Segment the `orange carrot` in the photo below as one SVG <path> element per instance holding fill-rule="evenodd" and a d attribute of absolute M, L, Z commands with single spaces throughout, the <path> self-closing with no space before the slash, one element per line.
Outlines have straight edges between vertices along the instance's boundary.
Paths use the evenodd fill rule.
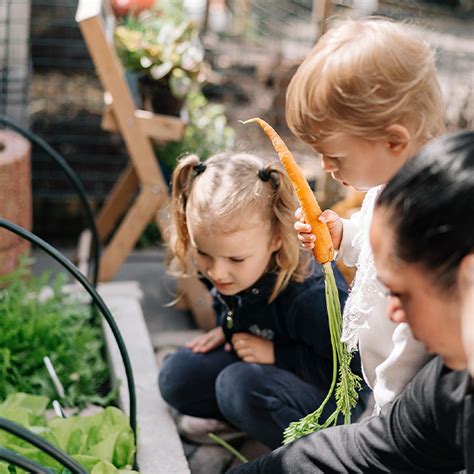
<path fill-rule="evenodd" d="M 280 159 L 291 181 L 294 188 L 306 222 L 311 225 L 312 232 L 316 235 L 316 240 L 313 252 L 316 259 L 322 264 L 332 261 L 334 257 L 334 250 L 331 237 L 327 225 L 319 221 L 319 217 L 322 212 L 316 198 L 301 170 L 298 166 L 291 153 L 281 138 L 273 128 L 263 120 L 259 118 L 253 118 L 248 120 L 239 122 L 246 124 L 255 122 L 261 127 L 270 140 Z"/>

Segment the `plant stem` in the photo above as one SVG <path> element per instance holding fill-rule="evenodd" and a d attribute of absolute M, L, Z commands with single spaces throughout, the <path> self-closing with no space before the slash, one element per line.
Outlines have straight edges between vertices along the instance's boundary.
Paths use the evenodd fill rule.
<path fill-rule="evenodd" d="M 217 435 L 213 433 L 208 433 L 209 438 L 226 449 L 238 459 L 243 463 L 247 463 L 248 459 L 244 456 L 236 449 Z"/>
<path fill-rule="evenodd" d="M 323 264 L 327 312 L 333 359 L 333 378 L 327 395 L 318 409 L 296 422 L 291 423 L 284 432 L 284 444 L 288 443 L 300 437 L 337 423 L 339 414 L 343 415 L 345 425 L 351 422 L 351 410 L 356 404 L 358 397 L 357 391 L 360 387 L 360 378 L 352 373 L 350 366 L 351 356 L 345 344 L 341 342 L 342 324 L 342 317 L 338 291 L 331 263 Z M 336 410 L 322 423 L 318 422 L 325 406 L 334 393 L 335 390 Z"/>

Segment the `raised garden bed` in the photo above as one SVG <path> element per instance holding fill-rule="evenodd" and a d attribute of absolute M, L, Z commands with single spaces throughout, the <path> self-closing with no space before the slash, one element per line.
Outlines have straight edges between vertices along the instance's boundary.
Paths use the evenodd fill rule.
<path fill-rule="evenodd" d="M 20 423 L 27 427 L 42 426 L 48 439 L 70 454 L 79 454 L 75 458 L 93 473 L 107 472 L 102 464 L 94 470 L 92 460 L 82 455 L 85 451 L 74 443 L 62 428 L 66 441 L 57 438 L 57 423 L 85 423 L 71 418 L 64 420 L 57 419 L 48 427 L 43 412 L 51 399 L 59 397 L 41 362 L 45 354 L 51 357 L 60 379 L 64 381 L 64 396 L 60 398 L 63 405 L 85 406 L 94 403 L 109 405 L 112 400 L 111 386 L 117 385 L 116 402 L 128 416 L 129 398 L 123 362 L 111 330 L 104 324 L 102 329 L 91 324 L 89 307 L 82 297 L 82 304 L 66 304 L 65 290 L 70 294 L 84 294 L 78 285 L 64 287 L 59 280 L 45 290 L 46 277 L 24 283 L 19 277 L 24 276 L 21 271 L 12 276 L 15 282 L 1 293 L 0 324 L 7 325 L 0 333 L 4 338 L 9 337 L 14 341 L 1 340 L 2 382 L 2 400 L 8 393 L 12 395 L 5 406 L 0 406 L 0 415 Z M 141 292 L 136 282 L 104 284 L 99 288 L 103 298 L 112 312 L 127 347 L 134 375 L 137 400 L 138 442 L 137 462 L 141 473 L 190 473 L 176 429 L 156 386 L 156 367 L 154 354 L 139 302 Z M 134 438 L 129 427 L 126 432 L 118 428 L 113 429 L 120 433 L 121 447 L 109 440 L 105 461 L 116 461 L 117 468 L 131 468 L 130 450 L 125 447 Z M 111 408 L 95 416 L 107 419 L 127 418 Z M 14 394 L 16 387 L 38 394 L 49 395 L 33 398 Z M 103 341 L 108 355 L 111 379 L 117 383 L 109 384 L 107 365 L 101 354 Z M 32 458 L 46 465 L 47 455 L 28 451 Z M 36 375 L 28 378 L 27 369 L 36 370 Z M 101 450 L 95 446 L 91 451 L 97 455 Z M 15 363 L 20 363 L 24 373 L 19 370 Z M 19 416 L 20 412 L 30 415 Z M 105 427 L 105 421 L 98 424 Z M 5 466 L 0 463 L 0 471 Z"/>

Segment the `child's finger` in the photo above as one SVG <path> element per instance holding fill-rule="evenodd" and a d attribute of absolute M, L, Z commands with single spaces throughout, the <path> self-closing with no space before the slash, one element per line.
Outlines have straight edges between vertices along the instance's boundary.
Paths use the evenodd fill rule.
<path fill-rule="evenodd" d="M 307 234 L 311 233 L 311 226 L 308 224 L 298 221 L 294 223 L 294 228 L 297 232 L 301 233 L 305 233 Z"/>
<path fill-rule="evenodd" d="M 300 221 L 304 222 L 304 218 L 303 213 L 301 207 L 298 207 L 295 212 L 295 218 L 299 221 Z"/>
<path fill-rule="evenodd" d="M 315 244 L 316 237 L 312 234 L 298 234 L 298 238 L 300 241 L 303 248 L 308 249 L 313 249 Z"/>
<path fill-rule="evenodd" d="M 251 348 L 247 347 L 246 347 L 236 350 L 238 356 L 242 359 L 243 359 L 254 354 L 254 352 Z"/>
<path fill-rule="evenodd" d="M 313 234 L 299 233 L 298 235 L 298 239 L 303 243 L 314 243 L 316 240 L 316 236 Z"/>
<path fill-rule="evenodd" d="M 185 344 L 185 348 L 186 347 L 190 349 L 191 349 L 197 345 L 199 343 L 200 337 L 196 338 L 195 338 Z"/>
<path fill-rule="evenodd" d="M 334 211 L 333 211 L 329 209 L 321 213 L 319 217 L 320 222 L 327 224 L 330 224 L 335 222 L 339 220 L 340 218 L 338 214 Z"/>

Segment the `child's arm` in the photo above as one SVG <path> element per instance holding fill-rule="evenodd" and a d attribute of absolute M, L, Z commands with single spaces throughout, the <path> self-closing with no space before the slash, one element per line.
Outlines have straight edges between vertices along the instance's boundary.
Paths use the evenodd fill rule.
<path fill-rule="evenodd" d="M 186 347 L 197 353 L 205 353 L 210 351 L 224 344 L 225 340 L 224 333 L 222 327 L 216 327 L 208 332 L 195 338 L 186 344 Z"/>
<path fill-rule="evenodd" d="M 244 362 L 266 364 L 275 364 L 274 345 L 272 341 L 259 337 L 249 333 L 235 333 L 232 337 L 232 344 L 237 354 Z"/>

